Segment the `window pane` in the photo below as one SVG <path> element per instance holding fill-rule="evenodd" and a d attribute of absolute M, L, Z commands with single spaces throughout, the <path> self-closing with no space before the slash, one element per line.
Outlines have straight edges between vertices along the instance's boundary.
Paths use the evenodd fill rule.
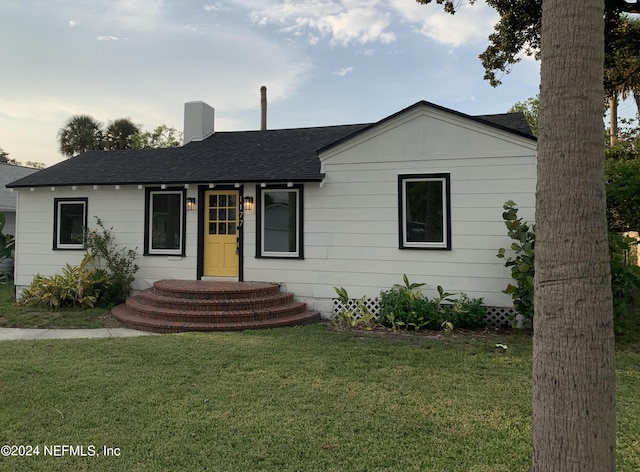
<path fill-rule="evenodd" d="M 297 252 L 297 193 L 294 191 L 274 191 L 264 191 L 263 216 L 263 224 L 264 236 L 263 247 L 265 252 Z"/>
<path fill-rule="evenodd" d="M 236 224 L 235 222 L 233 223 L 228 223 L 228 229 L 227 234 L 231 235 L 235 235 L 236 233 Z"/>
<path fill-rule="evenodd" d="M 152 194 L 152 226 L 151 249 L 164 249 L 179 250 L 181 246 L 181 227 L 182 223 L 181 212 L 181 194 L 165 193 L 166 194 L 159 193 L 157 194 Z"/>
<path fill-rule="evenodd" d="M 85 226 L 84 217 L 84 203 L 60 203 L 58 219 L 59 229 L 59 244 L 82 244 L 82 239 L 83 227 Z"/>
<path fill-rule="evenodd" d="M 227 205 L 226 200 L 227 202 L 226 195 L 220 195 L 219 198 L 219 206 L 222 207 L 226 207 Z"/>
<path fill-rule="evenodd" d="M 215 223 L 211 223 L 210 221 L 209 226 L 209 234 L 214 235 L 216 234 L 217 224 Z"/>
<path fill-rule="evenodd" d="M 226 233 L 226 223 L 219 223 L 218 226 L 218 234 L 223 235 L 227 234 Z"/>
<path fill-rule="evenodd" d="M 236 205 L 236 195 L 232 195 L 234 194 L 228 196 L 228 206 L 231 207 L 235 207 Z"/>
<path fill-rule="evenodd" d="M 406 212 L 405 216 L 406 220 L 406 242 L 444 242 L 444 211 L 443 190 L 444 181 L 438 180 L 433 180 L 431 181 L 410 181 L 406 182 Z"/>
<path fill-rule="evenodd" d="M 233 221 L 237 220 L 236 219 L 236 210 L 232 208 L 231 207 L 228 211 L 228 220 Z"/>
<path fill-rule="evenodd" d="M 216 195 L 210 195 L 209 198 L 209 206 L 212 207 L 216 207 L 217 205 L 217 199 Z"/>
<path fill-rule="evenodd" d="M 217 220 L 217 210 L 213 209 L 210 209 L 209 212 L 209 219 L 212 220 Z"/>
<path fill-rule="evenodd" d="M 218 219 L 222 221 L 227 219 L 227 214 L 226 209 L 219 209 L 219 217 Z"/>

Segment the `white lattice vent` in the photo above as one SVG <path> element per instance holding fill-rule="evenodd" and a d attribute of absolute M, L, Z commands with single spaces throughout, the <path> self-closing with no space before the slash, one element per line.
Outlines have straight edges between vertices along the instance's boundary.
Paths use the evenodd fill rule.
<path fill-rule="evenodd" d="M 487 326 L 497 328 L 503 328 L 512 326 L 512 320 L 515 315 L 515 309 L 508 307 L 485 307 L 486 319 Z"/>
<path fill-rule="evenodd" d="M 354 319 L 359 319 L 362 315 L 357 309 L 361 299 L 349 299 L 347 307 L 340 299 L 333 299 L 333 312 L 334 318 L 339 313 L 344 310 L 352 311 Z M 363 302 L 365 307 L 373 314 L 376 319 L 378 317 L 380 309 L 378 298 L 365 298 Z"/>
<path fill-rule="evenodd" d="M 503 328 L 512 326 L 512 320 L 515 314 L 514 308 L 506 307 L 494 307 L 486 306 L 485 309 L 487 326 L 495 328 Z M 347 307 L 340 299 L 333 299 L 333 314 L 335 318 L 341 311 L 345 310 L 352 311 L 354 319 L 358 319 L 362 316 L 357 309 L 361 299 L 349 299 Z M 363 302 L 365 307 L 377 318 L 380 310 L 379 298 L 366 298 Z"/>

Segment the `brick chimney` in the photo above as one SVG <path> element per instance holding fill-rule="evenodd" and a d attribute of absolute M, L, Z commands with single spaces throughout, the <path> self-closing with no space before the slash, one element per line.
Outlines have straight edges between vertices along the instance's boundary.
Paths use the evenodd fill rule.
<path fill-rule="evenodd" d="M 261 123 L 260 130 L 263 131 L 267 129 L 267 88 L 263 85 L 260 90 L 261 94 L 261 99 L 260 103 L 261 109 Z"/>
<path fill-rule="evenodd" d="M 214 109 L 203 101 L 193 101 L 191 102 L 186 102 L 184 108 L 184 144 L 193 141 L 202 141 L 214 133 Z"/>

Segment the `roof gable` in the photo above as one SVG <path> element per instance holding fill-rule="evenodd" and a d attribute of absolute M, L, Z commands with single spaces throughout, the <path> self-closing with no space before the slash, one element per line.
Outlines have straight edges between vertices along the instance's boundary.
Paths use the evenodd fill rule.
<path fill-rule="evenodd" d="M 432 108 L 452 115 L 479 123 L 527 138 L 532 140 L 536 140 L 525 117 L 521 112 L 472 116 L 441 106 L 423 100 L 367 126 L 353 134 L 345 137 L 326 146 L 318 150 L 318 154 L 346 141 L 395 119 L 403 115 L 411 113 L 420 108 Z"/>

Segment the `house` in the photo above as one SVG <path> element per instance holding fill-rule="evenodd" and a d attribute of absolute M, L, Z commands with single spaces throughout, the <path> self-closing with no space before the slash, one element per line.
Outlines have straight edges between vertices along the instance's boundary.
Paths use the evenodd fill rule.
<path fill-rule="evenodd" d="M 512 299 L 501 292 L 510 280 L 510 272 L 496 256 L 498 248 L 511 246 L 502 220 L 503 202 L 514 199 L 523 218 L 533 220 L 536 177 L 536 142 L 522 114 L 470 116 L 423 100 L 375 123 L 304 128 L 227 132 L 214 131 L 214 110 L 201 101 L 185 104 L 185 145 L 180 148 L 114 151 L 91 151 L 9 184 L 19 194 L 15 282 L 19 291 L 30 284 L 34 273 L 55 274 L 66 262 L 78 264 L 85 253 L 76 236 L 82 227 L 93 227 L 98 216 L 114 233 L 120 247 L 137 248 L 141 255 L 134 290 L 143 290 L 159 279 L 260 281 L 278 283 L 327 318 L 333 313 L 334 287 L 345 287 L 351 296 L 372 298 L 407 276 L 413 282 L 426 282 L 425 294 L 440 284 L 449 292 L 461 291 L 472 297 L 483 297 L 487 306 L 509 311 Z"/>
<path fill-rule="evenodd" d="M 0 163 L 0 213 L 4 213 L 4 224 L 0 229 L 1 234 L 0 241 L 4 241 L 3 235 L 15 236 L 16 220 L 16 193 L 6 187 L 7 184 L 15 180 L 38 171 L 38 169 L 3 163 Z M 11 274 L 13 271 L 13 259 L 8 254 L 4 254 L 4 244 L 0 244 L 0 278 L 7 273 Z"/>
<path fill-rule="evenodd" d="M 8 164 L 0 163 L 0 212 L 5 214 L 5 225 L 3 231 L 6 234 L 15 234 L 16 220 L 16 192 L 6 187 L 7 184 L 38 171 L 39 169 Z"/>

